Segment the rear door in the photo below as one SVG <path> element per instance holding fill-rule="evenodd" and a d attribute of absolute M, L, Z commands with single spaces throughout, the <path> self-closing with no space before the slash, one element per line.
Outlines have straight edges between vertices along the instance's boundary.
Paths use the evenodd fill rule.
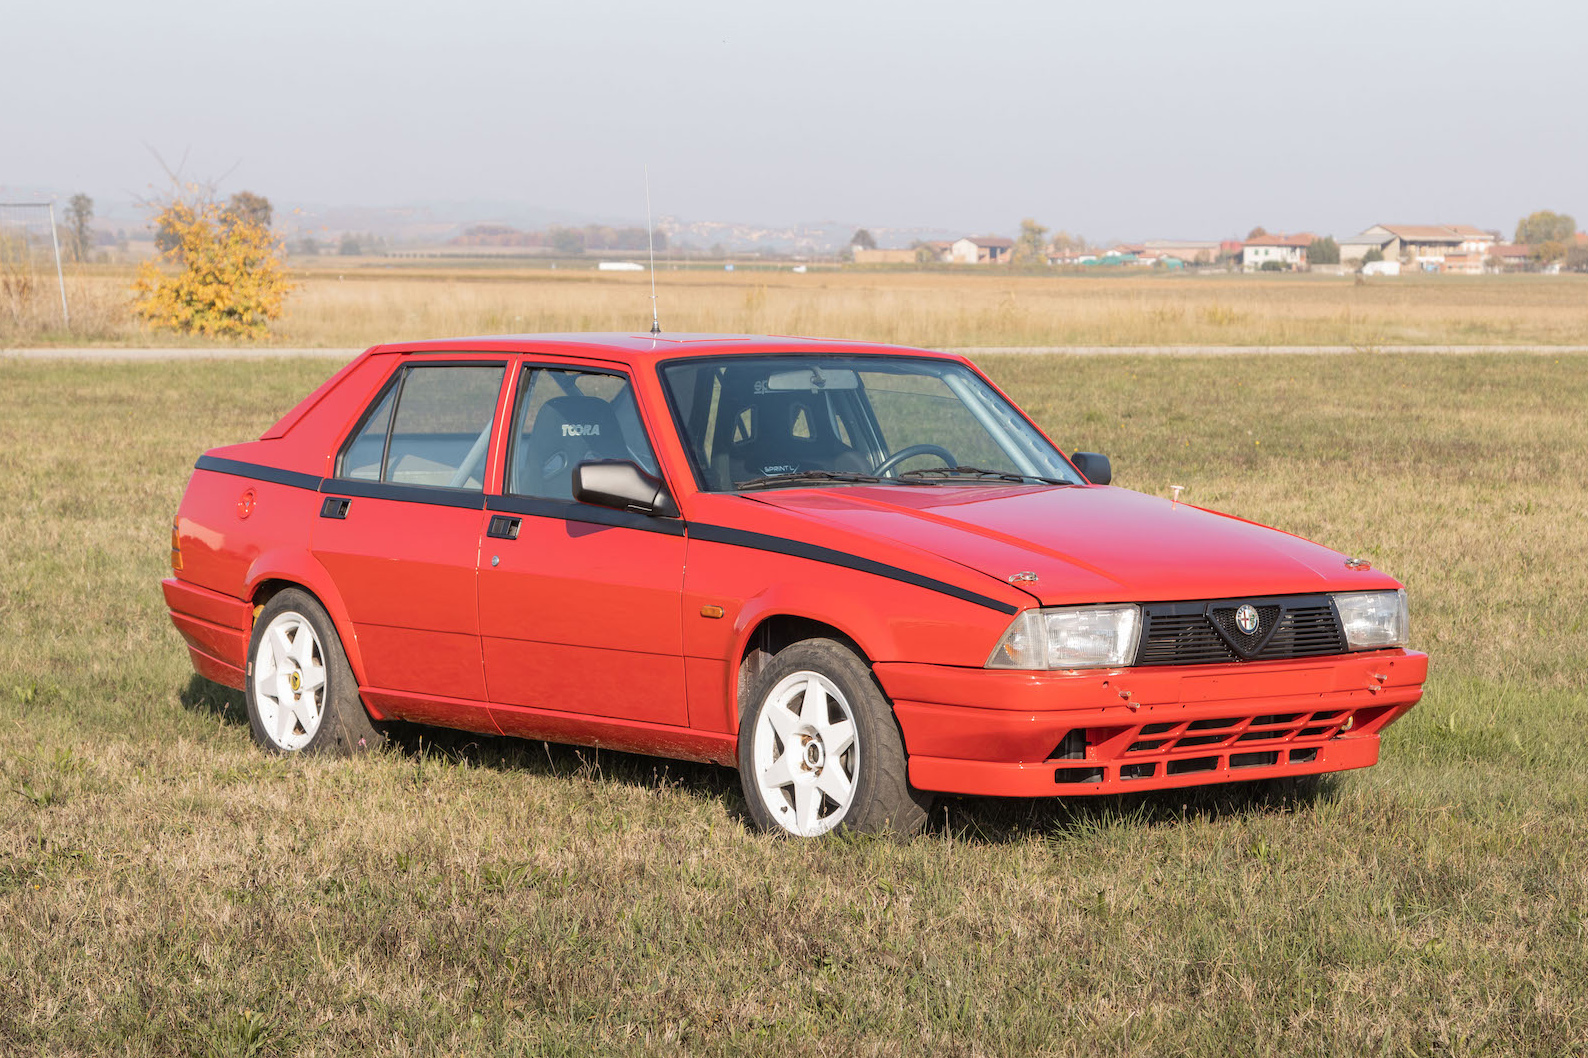
<path fill-rule="evenodd" d="M 490 521 L 479 561 L 479 607 L 486 682 L 496 721 L 504 732 L 534 736 L 546 732 L 542 713 L 572 714 L 680 726 L 687 724 L 680 608 L 685 543 L 683 522 L 575 503 L 571 486 L 573 466 L 586 459 L 628 459 L 655 475 L 658 467 L 627 376 L 598 368 L 524 365 L 518 385 L 501 495 L 489 497 Z"/>
<path fill-rule="evenodd" d="M 494 732 L 487 709 L 477 607 L 477 568 L 485 505 L 484 484 L 507 371 L 507 357 L 484 359 L 411 360 L 399 366 L 342 448 L 311 538 L 312 551 L 334 578 L 357 634 L 371 706 L 408 720 Z"/>

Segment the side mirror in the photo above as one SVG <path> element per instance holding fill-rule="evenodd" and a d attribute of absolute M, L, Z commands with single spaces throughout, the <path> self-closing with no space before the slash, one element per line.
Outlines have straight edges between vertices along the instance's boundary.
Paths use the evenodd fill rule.
<path fill-rule="evenodd" d="M 578 502 L 655 516 L 677 516 L 677 508 L 662 481 L 644 471 L 635 463 L 625 460 L 597 460 L 579 463 L 572 472 L 572 496 Z"/>
<path fill-rule="evenodd" d="M 1108 485 L 1111 481 L 1111 468 L 1109 459 L 1105 455 L 1089 452 L 1071 452 L 1070 460 L 1089 482 L 1099 485 Z"/>

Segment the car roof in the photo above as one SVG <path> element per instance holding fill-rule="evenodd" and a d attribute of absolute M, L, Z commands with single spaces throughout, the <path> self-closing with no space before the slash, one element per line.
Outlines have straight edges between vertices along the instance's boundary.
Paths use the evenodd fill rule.
<path fill-rule="evenodd" d="M 633 365 L 649 364 L 660 360 L 707 355 L 791 354 L 896 355 L 964 360 L 956 354 L 867 342 L 785 336 L 688 333 L 639 334 L 624 332 L 478 336 L 383 344 L 369 349 L 368 354 L 450 352 L 499 352 L 550 353 L 608 360 Z"/>

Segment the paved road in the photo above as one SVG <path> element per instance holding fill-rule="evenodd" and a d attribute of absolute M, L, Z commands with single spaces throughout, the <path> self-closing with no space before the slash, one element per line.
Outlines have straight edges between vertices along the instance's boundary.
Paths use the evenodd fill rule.
<path fill-rule="evenodd" d="M 972 357 L 995 355 L 1120 355 L 1348 354 L 1362 352 L 1393 354 L 1399 353 L 1577 355 L 1588 354 L 1588 346 L 1464 345 L 1408 346 L 1076 346 L 990 347 L 961 347 L 951 350 Z M 44 348 L 0 349 L 0 358 L 93 360 L 97 361 L 142 361 L 300 357 L 317 357 L 346 361 L 352 359 L 361 349 L 249 347 L 192 348 L 48 347 Z"/>
<path fill-rule="evenodd" d="M 962 347 L 952 350 L 969 357 L 992 355 L 1025 354 L 1111 355 L 1125 354 L 1148 355 L 1198 355 L 1287 354 L 1332 355 L 1358 353 L 1393 354 L 1409 353 L 1462 354 L 1496 353 L 1550 355 L 1588 353 L 1588 346 L 1460 345 L 1408 346 L 1353 346 L 1331 345 L 1327 346 L 1048 346 L 1018 347 Z"/>
<path fill-rule="evenodd" d="M 349 361 L 363 349 L 354 349 L 251 347 L 187 348 L 63 347 L 0 349 L 0 358 L 13 357 L 48 360 L 143 361 L 298 357 L 323 357 Z"/>

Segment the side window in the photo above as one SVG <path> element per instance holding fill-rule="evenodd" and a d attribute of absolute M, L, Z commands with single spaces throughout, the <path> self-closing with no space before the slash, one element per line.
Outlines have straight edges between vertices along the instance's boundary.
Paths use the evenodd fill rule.
<path fill-rule="evenodd" d="M 505 371 L 504 365 L 434 366 L 407 366 L 382 395 L 343 452 L 337 469 L 340 477 L 405 484 L 482 490 L 493 416 Z"/>
<path fill-rule="evenodd" d="M 631 386 L 625 377 L 606 373 L 527 367 L 519 388 L 505 490 L 513 494 L 552 499 L 572 500 L 572 470 L 579 462 L 599 459 L 630 460 L 652 475 L 657 473 L 656 461 L 641 421 Z"/>

